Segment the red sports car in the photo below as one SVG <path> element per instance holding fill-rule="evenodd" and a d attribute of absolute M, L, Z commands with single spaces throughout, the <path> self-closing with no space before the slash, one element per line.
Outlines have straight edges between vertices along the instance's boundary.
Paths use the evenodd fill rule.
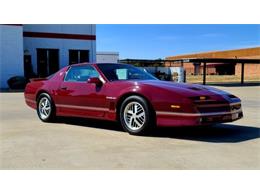
<path fill-rule="evenodd" d="M 30 83 L 27 84 L 24 95 L 27 105 L 37 110 L 37 114 L 42 121 L 47 122 L 54 121 L 56 116 L 71 116 L 101 119 L 115 121 L 120 121 L 122 128 L 131 134 L 142 134 L 152 127 L 159 126 L 191 126 L 204 125 L 216 123 L 230 122 L 239 119 L 243 117 L 240 98 L 223 91 L 211 87 L 194 84 L 183 84 L 164 81 L 160 81 L 145 71 L 131 65 L 123 64 L 114 64 L 98 63 L 94 64 L 84 63 L 65 67 L 53 75 L 46 78 L 31 79 Z"/>

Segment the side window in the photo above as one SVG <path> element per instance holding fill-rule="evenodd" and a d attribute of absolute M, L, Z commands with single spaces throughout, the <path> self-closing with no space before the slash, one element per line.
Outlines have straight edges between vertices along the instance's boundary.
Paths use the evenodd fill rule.
<path fill-rule="evenodd" d="M 99 77 L 99 74 L 92 66 L 88 65 L 86 66 L 72 66 L 68 71 L 64 80 L 64 81 L 73 82 L 85 82 L 91 77 Z"/>
<path fill-rule="evenodd" d="M 119 80 L 126 80 L 127 78 L 127 69 L 116 69 L 116 73 Z"/>

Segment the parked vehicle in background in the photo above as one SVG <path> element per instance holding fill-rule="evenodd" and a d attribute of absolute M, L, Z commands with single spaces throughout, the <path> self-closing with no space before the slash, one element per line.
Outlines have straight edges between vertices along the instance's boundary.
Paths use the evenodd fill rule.
<path fill-rule="evenodd" d="M 26 83 L 26 78 L 22 76 L 16 76 L 9 78 L 7 81 L 7 83 L 10 89 L 24 89 L 26 85 L 27 81 Z"/>

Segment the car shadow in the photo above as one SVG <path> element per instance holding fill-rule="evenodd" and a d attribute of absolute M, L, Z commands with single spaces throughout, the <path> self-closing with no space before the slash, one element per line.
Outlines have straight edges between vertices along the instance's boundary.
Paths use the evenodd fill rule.
<path fill-rule="evenodd" d="M 104 120 L 93 119 L 89 119 L 73 117 L 58 117 L 56 122 L 58 123 L 62 123 L 71 125 L 80 126 L 88 127 L 101 129 L 102 130 L 107 130 L 120 131 L 124 132 L 123 131 L 118 123 Z"/>
<path fill-rule="evenodd" d="M 260 128 L 256 127 L 245 126 L 232 124 L 218 124 L 213 126 L 188 127 L 177 127 L 157 128 L 153 130 L 147 135 L 144 137 L 164 138 L 183 139 L 187 140 L 208 142 L 215 143 L 236 143 L 245 141 L 260 138 Z M 89 127 L 97 128 L 101 130 L 108 130 L 119 131 L 123 132 L 123 131 L 119 124 L 115 122 L 97 120 L 91 119 L 87 119 L 67 117 L 59 117 L 57 122 L 71 125 Z"/>
<path fill-rule="evenodd" d="M 188 140 L 208 142 L 217 143 L 234 143 L 241 142 L 249 140 L 256 139 L 260 137 L 260 128 L 256 127 L 245 126 L 230 124 L 220 124 L 211 126 L 191 127 L 168 128 L 159 128 L 155 131 L 154 131 L 148 136 L 156 137 L 160 137 L 180 139 L 184 139 Z"/>

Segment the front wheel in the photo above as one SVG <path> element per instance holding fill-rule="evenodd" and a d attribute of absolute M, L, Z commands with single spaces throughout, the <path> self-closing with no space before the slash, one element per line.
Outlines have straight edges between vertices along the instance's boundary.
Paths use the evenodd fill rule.
<path fill-rule="evenodd" d="M 126 98 L 123 102 L 120 109 L 120 121 L 121 125 L 125 131 L 126 130 L 129 133 L 135 135 L 140 135 L 145 133 L 150 129 L 152 128 L 152 111 L 147 102 L 145 99 L 139 96 L 131 96 L 127 98 Z"/>
<path fill-rule="evenodd" d="M 40 94 L 37 100 L 37 113 L 39 118 L 44 122 L 50 122 L 54 121 L 55 117 L 55 107 L 51 98 L 47 93 L 44 93 Z"/>

